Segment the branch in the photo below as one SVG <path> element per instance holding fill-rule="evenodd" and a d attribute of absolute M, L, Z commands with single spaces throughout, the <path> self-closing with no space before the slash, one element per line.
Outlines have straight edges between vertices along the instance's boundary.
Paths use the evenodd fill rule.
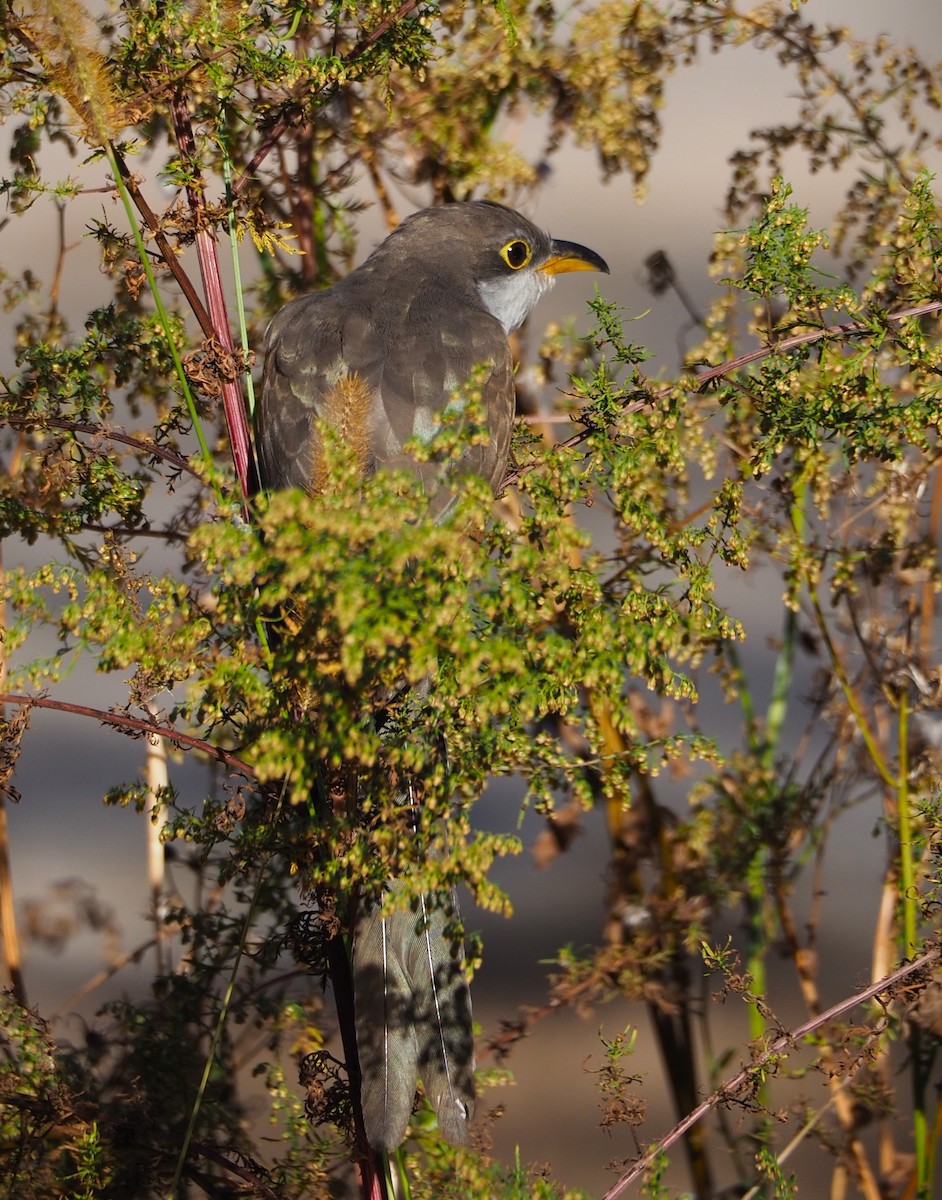
<path fill-rule="evenodd" d="M 251 1195 L 260 1196 L 267 1200 L 278 1200 L 280 1192 L 273 1190 L 267 1181 L 267 1174 L 259 1164 L 231 1149 L 225 1152 L 206 1142 L 195 1140 L 191 1143 L 193 1149 L 199 1154 L 233 1174 L 251 1189 Z M 242 1162 L 236 1161 L 236 1156 L 242 1159 Z M 250 1167 L 244 1164 L 251 1163 Z"/>
<path fill-rule="evenodd" d="M 727 375 L 752 362 L 761 360 L 773 354 L 781 354 L 804 345 L 810 344 L 826 338 L 848 337 L 868 332 L 870 327 L 860 322 L 847 322 L 824 327 L 788 337 L 746 353 L 695 376 L 695 381 L 699 390 L 716 379 Z M 900 322 L 907 319 L 924 316 L 942 310 L 942 300 L 934 300 L 884 315 L 884 320 L 888 322 Z"/>
<path fill-rule="evenodd" d="M 758 1056 L 745 1065 L 726 1083 L 716 1090 L 694 1110 L 676 1125 L 630 1168 L 604 1196 L 602 1200 L 615 1200 L 624 1195 L 629 1187 L 655 1165 L 658 1158 L 703 1117 L 721 1104 L 734 1100 L 751 1084 L 756 1072 L 792 1048 L 810 1034 L 861 1004 L 894 988 L 897 984 L 939 960 L 942 949 L 935 947 L 920 957 L 905 964 L 859 993 L 846 998 L 826 1011 L 814 1017 L 793 1031 L 779 1036 Z"/>
<path fill-rule="evenodd" d="M 5 704 L 42 708 L 88 717 L 99 721 L 105 725 L 151 736 L 160 736 L 179 748 L 187 748 L 202 752 L 250 780 L 258 779 L 256 771 L 241 758 L 207 741 L 185 733 L 170 726 L 109 711 L 40 696 L 0 693 L 0 705 Z"/>
<path fill-rule="evenodd" d="M 781 354 L 824 339 L 849 337 L 869 332 L 871 327 L 859 322 L 846 322 L 804 332 L 757 348 L 693 376 L 691 386 L 700 392 L 709 384 L 754 362 L 762 360 L 774 354 Z M 933 300 L 885 315 L 884 320 L 889 324 L 942 311 L 942 300 Z M 673 387 L 664 387 L 642 399 L 635 399 L 622 406 L 622 414 L 629 415 L 650 408 L 669 396 Z M 552 449 L 572 448 L 585 442 L 592 434 L 595 427 L 588 425 L 568 438 L 556 443 Z M 525 466 L 513 470 L 506 475 L 499 490 L 503 490 L 512 485 L 533 467 Z M 578 421 L 580 417 L 576 416 L 571 419 Z"/>
<path fill-rule="evenodd" d="M 233 184 L 231 190 L 233 198 L 237 197 L 244 189 L 285 132 L 303 116 L 303 108 L 298 105 L 288 113 L 283 114 L 268 131 L 258 149 L 240 176 Z M 405 19 L 423 0 L 404 0 L 397 11 L 383 20 L 378 26 L 360 39 L 342 60 L 346 67 L 364 54 L 398 22 Z M 330 85 L 324 98 L 328 99 L 337 85 Z"/>
<path fill-rule="evenodd" d="M 149 439 L 110 429 L 104 425 L 45 416 L 17 415 L 5 415 L 1 421 L 13 428 L 28 430 L 35 427 L 57 429 L 74 433 L 100 437 L 126 445 L 137 451 L 163 460 L 182 472 L 186 472 L 198 480 L 202 478 L 198 472 L 193 469 L 188 460 L 174 451 L 165 448 Z"/>
<path fill-rule="evenodd" d="M 161 227 L 160 221 L 145 199 L 136 179 L 130 171 L 118 148 L 113 146 L 112 151 L 123 181 L 134 203 L 152 234 L 163 259 L 180 287 L 206 338 L 214 337 L 215 330 L 209 314 L 182 265 L 170 241 Z"/>

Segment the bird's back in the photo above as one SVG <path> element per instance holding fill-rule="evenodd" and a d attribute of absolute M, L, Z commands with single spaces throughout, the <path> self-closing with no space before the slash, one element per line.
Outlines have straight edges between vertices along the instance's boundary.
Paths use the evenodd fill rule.
<path fill-rule="evenodd" d="M 441 464 L 419 464 L 402 448 L 412 438 L 428 442 L 438 430 L 440 416 L 451 404 L 460 407 L 465 389 L 480 390 L 488 428 L 488 440 L 467 445 L 456 464 L 458 473 L 480 475 L 496 491 L 505 472 L 514 411 L 513 365 L 506 336 L 498 321 L 473 302 L 457 303 L 444 281 L 430 266 L 413 271 L 407 296 L 391 285 L 385 266 L 371 260 L 330 289 L 291 301 L 272 321 L 266 339 L 265 369 L 257 423 L 261 484 L 268 489 L 295 487 L 318 492 L 322 462 L 316 422 L 324 419 L 361 456 L 365 475 L 382 466 L 412 470 L 432 494 L 440 488 Z"/>

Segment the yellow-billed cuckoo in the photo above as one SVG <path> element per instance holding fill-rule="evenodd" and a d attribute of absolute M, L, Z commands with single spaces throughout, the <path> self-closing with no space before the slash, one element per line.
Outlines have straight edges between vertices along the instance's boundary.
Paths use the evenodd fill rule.
<path fill-rule="evenodd" d="M 381 467 L 405 467 L 420 476 L 435 514 L 445 513 L 452 493 L 441 487 L 441 464 L 417 462 L 402 449 L 411 438 L 430 440 L 453 395 L 473 379 L 486 409 L 488 440 L 468 446 L 456 463 L 457 472 L 481 476 L 496 491 L 506 471 L 515 402 L 512 355 L 507 340 L 561 272 L 608 269 L 602 258 L 582 245 L 553 239 L 513 209 L 491 202 L 470 202 L 423 210 L 405 220 L 358 269 L 328 289 L 290 302 L 274 318 L 267 333 L 263 387 L 256 417 L 260 481 L 266 489 L 297 487 L 317 494 L 322 466 L 316 424 L 319 419 L 344 427 L 350 410 L 362 411 L 362 445 L 356 449 L 366 473 Z M 414 912 L 383 916 L 380 907 L 367 905 L 357 922 L 353 953 L 354 996 L 363 1113 L 368 1140 L 377 1149 L 391 1149 L 402 1143 L 413 1104 L 417 1076 L 421 1077 L 443 1133 L 451 1142 L 465 1142 L 474 1100 L 471 1008 L 461 951 L 445 934 L 454 898 L 427 897 Z"/>

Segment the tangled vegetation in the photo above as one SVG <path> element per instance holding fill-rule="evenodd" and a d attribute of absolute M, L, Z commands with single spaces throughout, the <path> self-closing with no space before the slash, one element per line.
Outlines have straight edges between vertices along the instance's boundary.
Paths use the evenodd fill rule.
<path fill-rule="evenodd" d="M 942 674 L 939 634 L 942 235 L 930 157 L 942 94 L 939 69 L 906 47 L 816 26 L 798 4 L 628 0 L 588 3 L 347 0 L 128 0 L 94 17 L 78 0 L 12 0 L 3 10 L 2 110 L 10 133 L 10 165 L 1 184 L 10 231 L 34 204 L 63 213 L 96 188 L 114 200 L 91 225 L 114 296 L 71 327 L 58 301 L 72 261 L 63 235 L 54 277 L 3 276 L 11 336 L 0 384 L 0 530 L 5 558 L 0 799 L 18 802 L 16 759 L 38 705 L 216 763 L 215 786 L 194 810 L 160 777 L 116 783 L 108 800 L 146 808 L 164 840 L 200 850 L 203 904 L 155 892 L 152 995 L 107 1003 L 83 1044 L 66 1043 L 31 1005 L 17 939 L 9 846 L 0 840 L 0 928 L 9 987 L 0 1000 L 0 1181 L 8 1197 L 341 1196 L 483 1197 L 570 1196 L 540 1175 L 442 1144 L 421 1107 L 405 1150 L 389 1164 L 365 1150 L 345 1064 L 324 1046 L 335 1028 L 350 1048 L 346 953 L 352 897 L 396 876 L 408 894 L 461 882 L 484 908 L 510 910 L 489 868 L 519 843 L 471 823 L 472 805 L 489 777 L 517 774 L 546 823 L 548 858 L 564 853 L 589 808 L 603 808 L 610 845 L 606 921 L 590 950 L 561 949 L 544 998 L 481 1045 L 489 1068 L 550 1011 L 628 997 L 647 1004 L 668 1069 L 641 1089 L 630 1070 L 635 1033 L 605 1041 L 601 1121 L 639 1153 L 621 1166 L 608 1196 L 673 1194 L 665 1173 L 682 1137 L 690 1190 L 702 1199 L 721 1194 L 931 1197 L 940 1135 L 938 955 Z M 403 180 L 431 204 L 487 195 L 522 207 L 566 139 L 595 151 L 601 177 L 628 173 L 640 193 L 659 145 L 665 80 L 711 49 L 755 46 L 794 78 L 800 110 L 733 155 L 725 218 L 710 267 L 721 285 L 676 378 L 651 380 L 615 306 L 598 297 L 588 338 L 547 337 L 539 355 L 549 381 L 542 409 L 523 387 L 513 469 L 496 510 L 485 488 L 467 484 L 448 523 L 430 521 L 410 476 L 359 478 L 354 455 L 333 445 L 321 495 L 253 496 L 252 368 L 263 325 L 285 299 L 336 280 L 355 260 L 359 212 L 370 201 L 392 227 Z M 814 882 L 848 812 L 865 806 L 887 847 L 883 877 L 859 880 L 876 913 L 869 989 L 833 1007 L 818 947 L 830 913 Z M 747 632 L 717 595 L 732 575 L 769 580 L 782 618 L 768 700 L 739 654 Z M 847 183 L 832 229 L 816 230 L 783 175 L 794 154 Z M 710 989 L 747 1003 L 750 1045 L 712 1045 Z M 780 1027 L 767 964 L 784 952 L 809 1019 L 798 1030 Z M 104 713 L 69 695 L 68 668 L 87 655 L 108 678 L 113 702 Z M 738 739 L 723 743 L 696 703 L 710 675 L 741 714 Z M 669 1089 L 684 1128 L 661 1140 L 642 1121 L 648 1088 Z M 247 1126 L 239 1098 L 247 1069 L 264 1081 L 274 1140 Z M 404 829 L 388 780 L 422 779 L 422 828 Z M 800 1073 L 826 1080 L 825 1103 L 778 1098 Z M 540 115 L 541 146 L 511 144 L 507 116 Z M 789 1168 L 790 1150 L 810 1134 L 818 1146 L 809 1182 Z M 663 779 L 687 771 L 689 804 L 669 812 Z M 448 456 L 469 432 L 467 419 L 426 451 Z M 573 420 L 569 437 L 536 418 L 549 403 Z M 668 258 L 650 261 L 655 291 L 677 285 Z M 284 1049 L 300 1050 L 300 1085 L 276 1064 Z M 801 691 L 798 655 L 816 664 L 812 694 Z M 802 708 L 809 733 L 795 742 L 785 722 Z M 265 1032 L 246 1062 L 240 1028 Z M 42 547 L 42 566 L 22 566 L 23 546 Z M 798 916 L 797 893 L 811 887 L 810 916 Z M 162 545 L 156 571 L 141 547 Z"/>

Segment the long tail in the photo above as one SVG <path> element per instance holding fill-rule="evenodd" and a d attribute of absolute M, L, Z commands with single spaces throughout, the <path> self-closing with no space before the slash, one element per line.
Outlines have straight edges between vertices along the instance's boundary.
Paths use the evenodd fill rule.
<path fill-rule="evenodd" d="M 420 1075 L 444 1137 L 454 1144 L 465 1144 L 474 1106 L 474 1051 L 470 995 L 461 943 L 445 932 L 457 919 L 456 897 L 450 893 L 422 896 L 414 911 L 396 912 L 383 916 L 379 906 L 367 907 L 356 924 L 353 957 L 353 975 L 357 1041 L 361 1075 L 361 1102 L 368 1141 L 374 1148 L 392 1150 L 403 1142 L 414 1102 L 416 1079 Z"/>

